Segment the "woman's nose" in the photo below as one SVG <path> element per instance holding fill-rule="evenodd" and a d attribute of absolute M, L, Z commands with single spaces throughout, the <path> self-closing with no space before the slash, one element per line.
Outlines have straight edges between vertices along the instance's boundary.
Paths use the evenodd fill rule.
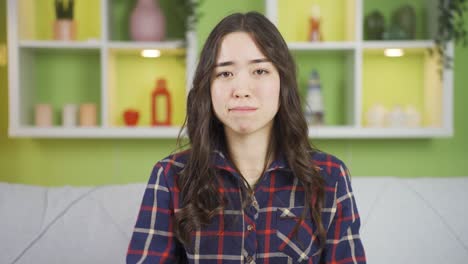
<path fill-rule="evenodd" d="M 248 89 L 242 88 L 237 88 L 236 90 L 235 88 L 234 95 L 237 99 L 238 98 L 250 97 L 250 92 L 248 92 Z"/>
<path fill-rule="evenodd" d="M 234 88 L 234 92 L 233 93 L 234 97 L 239 98 L 250 97 L 251 95 L 251 83 L 249 79 L 249 76 L 242 76 L 242 74 L 240 74 Z"/>

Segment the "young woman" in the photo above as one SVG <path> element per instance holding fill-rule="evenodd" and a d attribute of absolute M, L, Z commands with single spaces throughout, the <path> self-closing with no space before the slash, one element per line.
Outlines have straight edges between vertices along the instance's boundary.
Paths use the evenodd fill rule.
<path fill-rule="evenodd" d="M 302 110 L 296 79 L 295 65 L 286 43 L 274 25 L 260 13 L 251 12 L 244 14 L 237 13 L 226 17 L 213 29 L 203 48 L 187 103 L 187 118 L 184 125 L 187 129 L 190 146 L 189 150 L 168 156 L 155 165 L 146 188 L 134 231 L 127 253 L 127 263 L 365 263 L 365 253 L 359 236 L 360 220 L 351 187 L 349 171 L 343 162 L 335 157 L 311 147 L 308 140 L 308 129 Z"/>

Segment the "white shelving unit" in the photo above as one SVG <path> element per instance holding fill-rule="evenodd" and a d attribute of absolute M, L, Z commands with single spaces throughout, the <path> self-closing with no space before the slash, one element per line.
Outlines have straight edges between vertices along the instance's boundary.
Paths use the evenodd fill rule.
<path fill-rule="evenodd" d="M 88 128 L 84 127 L 70 128 L 57 127 L 45 128 L 38 128 L 29 126 L 18 130 L 16 136 L 19 137 L 48 138 L 176 138 L 180 129 L 179 127 L 161 127 L 157 128 L 149 127 L 122 127 L 116 128 L 104 127 Z"/>
<path fill-rule="evenodd" d="M 346 67 L 351 75 L 347 78 L 352 81 L 351 93 L 346 95 L 346 99 L 350 107 L 346 112 L 346 125 L 340 126 L 309 127 L 309 137 L 314 138 L 422 138 L 451 137 L 453 134 L 453 71 L 450 69 L 444 69 L 442 74 L 441 95 L 440 102 L 441 108 L 440 121 L 440 125 L 432 127 L 431 126 L 414 128 L 378 128 L 364 127 L 363 122 L 363 67 L 365 54 L 378 51 L 383 53 L 383 49 L 397 48 L 409 51 L 429 49 L 436 45 L 433 40 L 385 41 L 365 41 L 363 33 L 364 15 L 364 0 L 347 0 L 351 6 L 354 4 L 355 21 L 353 21 L 354 29 L 354 36 L 355 40 L 349 40 L 338 42 L 334 41 L 314 42 L 288 42 L 288 47 L 293 51 L 300 51 L 321 52 L 326 53 L 330 51 L 339 51 L 350 52 L 353 54 L 351 62 L 347 60 Z M 266 15 L 273 23 L 279 27 L 280 19 L 278 7 L 281 0 L 266 0 Z M 449 45 L 449 55 L 453 56 L 453 43 Z M 437 70 L 432 73 L 437 76 Z"/>
<path fill-rule="evenodd" d="M 155 42 L 135 42 L 113 41 L 108 43 L 108 48 L 117 49 L 123 49 L 121 50 L 128 49 L 136 50 L 149 49 L 177 49 L 184 48 L 183 41 L 177 41 Z"/>
<path fill-rule="evenodd" d="M 420 41 L 416 40 L 414 41 L 363 41 L 362 44 L 362 48 L 365 49 L 377 49 L 398 48 L 404 49 L 419 48 L 433 48 L 435 44 L 434 41 Z"/>
<path fill-rule="evenodd" d="M 188 93 L 196 65 L 197 57 L 197 38 L 195 32 L 186 32 L 186 44 L 181 40 L 162 42 L 127 42 L 112 39 L 110 25 L 111 21 L 109 17 L 111 0 L 100 0 L 101 30 L 101 38 L 96 40 L 67 42 L 27 39 L 20 35 L 19 6 L 28 2 L 28 0 L 8 0 L 7 5 L 9 60 L 9 137 L 51 138 L 175 138 L 179 135 L 180 126 L 168 127 L 125 127 L 113 125 L 110 121 L 111 88 L 115 85 L 109 75 L 109 69 L 112 65 L 115 53 L 137 52 L 143 49 L 153 48 L 185 56 L 186 70 L 186 94 Z M 315 43 L 305 42 L 288 42 L 291 51 L 324 53 L 333 52 L 342 52 L 346 54 L 345 64 L 348 82 L 346 92 L 345 124 L 336 126 L 310 127 L 309 136 L 315 138 L 418 138 L 449 137 L 453 135 L 453 71 L 444 69 L 440 102 L 441 108 L 440 125 L 433 127 L 409 128 L 368 128 L 363 125 L 363 71 L 365 54 L 374 50 L 382 50 L 387 48 L 418 49 L 427 49 L 435 46 L 432 40 L 404 41 L 364 41 L 362 27 L 364 19 L 363 0 L 353 0 L 355 19 L 352 40 Z M 88 128 L 79 127 L 73 128 L 58 127 L 42 128 L 34 127 L 31 122 L 31 113 L 24 107 L 34 101 L 30 92 L 34 83 L 29 77 L 36 69 L 32 68 L 35 53 L 44 50 L 53 50 L 91 52 L 98 54 L 100 75 L 100 106 L 99 113 L 101 122 L 98 127 Z M 265 0 L 266 15 L 273 23 L 278 24 L 278 2 L 284 0 Z M 453 44 L 448 51 L 453 55 Z"/>
<path fill-rule="evenodd" d="M 71 42 L 64 41 L 60 42 L 54 41 L 31 41 L 25 40 L 27 41 L 20 41 L 19 46 L 19 48 L 42 49 L 98 49 L 100 48 L 102 44 L 96 41 L 84 42 Z"/>
<path fill-rule="evenodd" d="M 7 7 L 9 62 L 9 137 L 51 138 L 177 138 L 180 126 L 162 127 L 141 126 L 135 127 L 116 126 L 110 123 L 110 90 L 115 81 L 110 76 L 110 68 L 116 54 L 136 54 L 145 49 L 157 49 L 166 54 L 184 56 L 186 72 L 185 77 L 186 83 L 185 88 L 187 96 L 195 67 L 197 47 L 196 46 L 197 39 L 195 32 L 186 32 L 186 40 L 175 40 L 160 42 L 137 42 L 114 40 L 111 34 L 110 6 L 113 0 L 97 0 L 100 10 L 100 27 L 101 35 L 100 39 L 92 39 L 88 41 L 62 41 L 29 39 L 22 32 L 20 9 L 25 6 L 29 5 L 28 12 L 35 8 L 35 2 L 31 6 L 29 0 L 7 0 Z M 35 54 L 45 50 L 72 52 L 83 52 L 88 50 L 97 54 L 100 66 L 96 66 L 100 69 L 100 97 L 98 113 L 101 123 L 96 127 L 69 127 L 55 126 L 46 128 L 33 126 L 30 120 L 33 113 L 24 106 L 34 101 L 33 94 L 33 82 L 30 77 L 37 70 L 31 66 L 35 63 L 34 58 Z"/>
<path fill-rule="evenodd" d="M 288 46 L 290 50 L 307 50 L 311 51 L 316 50 L 336 50 L 351 51 L 356 49 L 356 43 L 354 42 L 329 42 L 323 43 L 301 42 L 289 42 Z"/>

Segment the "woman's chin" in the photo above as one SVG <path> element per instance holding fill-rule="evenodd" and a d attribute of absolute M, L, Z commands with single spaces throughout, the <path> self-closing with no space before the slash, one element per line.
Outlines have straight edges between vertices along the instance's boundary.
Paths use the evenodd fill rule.
<path fill-rule="evenodd" d="M 236 128 L 234 131 L 235 133 L 243 135 L 247 135 L 252 133 L 253 131 L 254 133 L 254 129 L 253 129 L 249 126 L 243 126 Z"/>
<path fill-rule="evenodd" d="M 252 124 L 240 124 L 236 126 L 234 126 L 229 128 L 234 134 L 243 135 L 243 136 L 255 133 L 259 128 L 251 125 Z"/>

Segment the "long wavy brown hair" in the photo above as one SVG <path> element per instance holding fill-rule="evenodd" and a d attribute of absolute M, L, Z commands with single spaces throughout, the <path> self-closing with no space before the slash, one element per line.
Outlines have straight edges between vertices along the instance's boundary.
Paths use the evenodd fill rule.
<path fill-rule="evenodd" d="M 301 220 L 310 214 L 318 228 L 318 235 L 321 247 L 324 247 L 326 236 L 321 218 L 324 196 L 324 180 L 320 175 L 317 168 L 311 161 L 311 155 L 318 149 L 311 146 L 308 137 L 308 127 L 303 114 L 296 76 L 296 66 L 285 41 L 275 26 L 262 14 L 255 12 L 237 13 L 227 16 L 215 26 L 204 44 L 193 80 L 192 88 L 188 94 L 186 118 L 178 139 L 180 145 L 182 132 L 186 128 L 189 142 L 188 157 L 184 168 L 177 179 L 181 197 L 181 209 L 176 213 L 175 228 L 177 237 L 184 245 L 189 245 L 191 241 L 191 233 L 210 222 L 211 217 L 222 211 L 225 205 L 225 200 L 218 192 L 216 177 L 218 171 L 213 165 L 213 152 L 218 149 L 227 153 L 226 142 L 223 125 L 216 117 L 212 105 L 210 89 L 218 53 L 224 36 L 234 32 L 244 32 L 248 33 L 261 51 L 274 65 L 279 72 L 280 82 L 279 110 L 275 116 L 266 161 L 280 153 L 284 156 L 293 174 L 305 188 L 306 200 Z M 242 196 L 247 197 L 248 188 L 241 186 Z M 294 230 L 296 234 L 299 223 Z"/>

